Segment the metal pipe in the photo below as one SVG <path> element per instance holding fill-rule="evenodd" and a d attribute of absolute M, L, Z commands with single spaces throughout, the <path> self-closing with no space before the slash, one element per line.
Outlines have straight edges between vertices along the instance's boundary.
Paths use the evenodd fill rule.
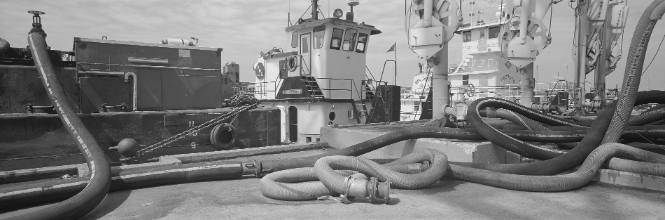
<path fill-rule="evenodd" d="M 97 71 L 80 71 L 79 74 L 101 75 L 116 76 L 120 76 L 124 77 L 125 82 L 129 82 L 128 81 L 131 76 L 132 80 L 132 111 L 137 111 L 138 101 L 138 94 L 137 96 L 138 88 L 138 82 L 137 75 L 133 72 L 119 72 Z"/>
<path fill-rule="evenodd" d="M 527 30 L 529 22 L 531 11 L 531 0 L 522 0 L 521 10 L 520 19 L 520 25 L 519 27 L 520 33 L 519 37 L 521 45 L 526 43 L 527 34 Z"/>
<path fill-rule="evenodd" d="M 433 0 L 424 0 L 423 7 L 424 7 L 423 10 L 423 27 L 431 27 L 433 18 L 432 19 L 433 13 Z"/>
<path fill-rule="evenodd" d="M 577 7 L 576 12 L 576 19 L 577 31 L 576 35 L 577 45 L 576 69 L 575 73 L 574 84 L 573 103 L 574 103 L 575 114 L 580 115 L 583 113 L 582 105 L 584 100 L 584 82 L 586 78 L 586 51 L 587 47 L 586 43 L 587 37 L 587 20 L 586 11 L 589 0 L 580 0 Z"/>

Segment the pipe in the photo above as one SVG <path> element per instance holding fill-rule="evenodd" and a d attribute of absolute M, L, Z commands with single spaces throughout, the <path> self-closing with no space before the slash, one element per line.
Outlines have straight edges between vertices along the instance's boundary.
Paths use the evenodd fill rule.
<path fill-rule="evenodd" d="M 432 23 L 433 19 L 432 20 L 433 13 L 433 0 L 424 0 L 423 7 L 423 18 L 422 16 L 423 22 L 423 27 L 430 27 L 434 24 Z"/>
<path fill-rule="evenodd" d="M 74 138 L 80 151 L 83 153 L 90 170 L 90 181 L 83 190 L 74 196 L 58 203 L 54 204 L 17 216 L 12 216 L 12 218 L 21 219 L 76 219 L 82 217 L 97 206 L 105 197 L 110 185 L 110 168 L 104 153 L 92 135 L 85 127 L 70 105 L 60 84 L 57 79 L 54 69 L 47 52 L 45 38 L 45 34 L 40 28 L 30 32 L 28 36 L 28 40 L 33 59 L 40 75 L 45 88 L 59 115 L 61 121 L 63 125 Z"/>
<path fill-rule="evenodd" d="M 128 83 L 130 76 L 132 79 L 132 111 L 137 111 L 138 99 L 138 94 L 137 96 L 138 88 L 138 84 L 137 75 L 133 72 L 119 72 L 97 71 L 82 71 L 78 73 L 81 74 L 99 75 L 118 76 L 123 76 L 126 83 L 127 81 Z"/>
<path fill-rule="evenodd" d="M 581 166 L 573 173 L 550 176 L 533 176 L 502 173 L 450 164 L 450 176 L 459 179 L 491 186 L 515 190 L 525 191 L 548 192 L 552 192 L 565 191 L 579 188 L 589 183 L 596 175 L 601 166 L 609 159 L 616 156 L 625 157 L 638 160 L 657 163 L 665 163 L 665 155 L 657 154 L 631 147 L 627 145 L 616 143 L 608 143 L 602 145 L 596 149 L 586 158 Z"/>
<path fill-rule="evenodd" d="M 520 32 L 519 37 L 521 45 L 526 43 L 527 34 L 527 30 L 530 17 L 531 9 L 531 0 L 522 0 L 521 5 L 520 24 L 519 28 Z"/>

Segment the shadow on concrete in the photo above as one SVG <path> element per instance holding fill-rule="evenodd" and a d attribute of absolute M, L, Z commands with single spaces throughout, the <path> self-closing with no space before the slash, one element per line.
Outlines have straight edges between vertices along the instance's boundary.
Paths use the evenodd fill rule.
<path fill-rule="evenodd" d="M 125 202 L 130 195 L 132 191 L 130 190 L 121 191 L 117 192 L 109 193 L 101 203 L 92 211 L 81 219 L 98 219 L 113 211 L 118 207 Z"/>

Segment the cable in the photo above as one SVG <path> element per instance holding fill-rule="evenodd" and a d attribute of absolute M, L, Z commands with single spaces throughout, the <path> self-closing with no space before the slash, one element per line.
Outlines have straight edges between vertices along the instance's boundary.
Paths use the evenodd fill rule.
<path fill-rule="evenodd" d="M 657 56 L 660 50 L 664 40 L 665 40 L 665 35 L 663 35 L 663 37 L 660 42 L 658 47 L 654 55 L 649 63 L 643 72 L 642 75 L 643 77 L 646 74 L 653 62 Z"/>

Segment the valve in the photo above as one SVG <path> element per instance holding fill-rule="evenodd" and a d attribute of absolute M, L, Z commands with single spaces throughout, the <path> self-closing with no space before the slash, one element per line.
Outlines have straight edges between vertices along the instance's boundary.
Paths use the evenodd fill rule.
<path fill-rule="evenodd" d="M 42 27 L 40 14 L 41 15 L 45 14 L 45 12 L 35 10 L 32 10 L 28 11 L 28 13 L 33 15 L 32 29 L 31 30 L 29 33 L 37 32 L 42 33 L 45 37 L 46 35 L 47 34 L 43 31 Z"/>

